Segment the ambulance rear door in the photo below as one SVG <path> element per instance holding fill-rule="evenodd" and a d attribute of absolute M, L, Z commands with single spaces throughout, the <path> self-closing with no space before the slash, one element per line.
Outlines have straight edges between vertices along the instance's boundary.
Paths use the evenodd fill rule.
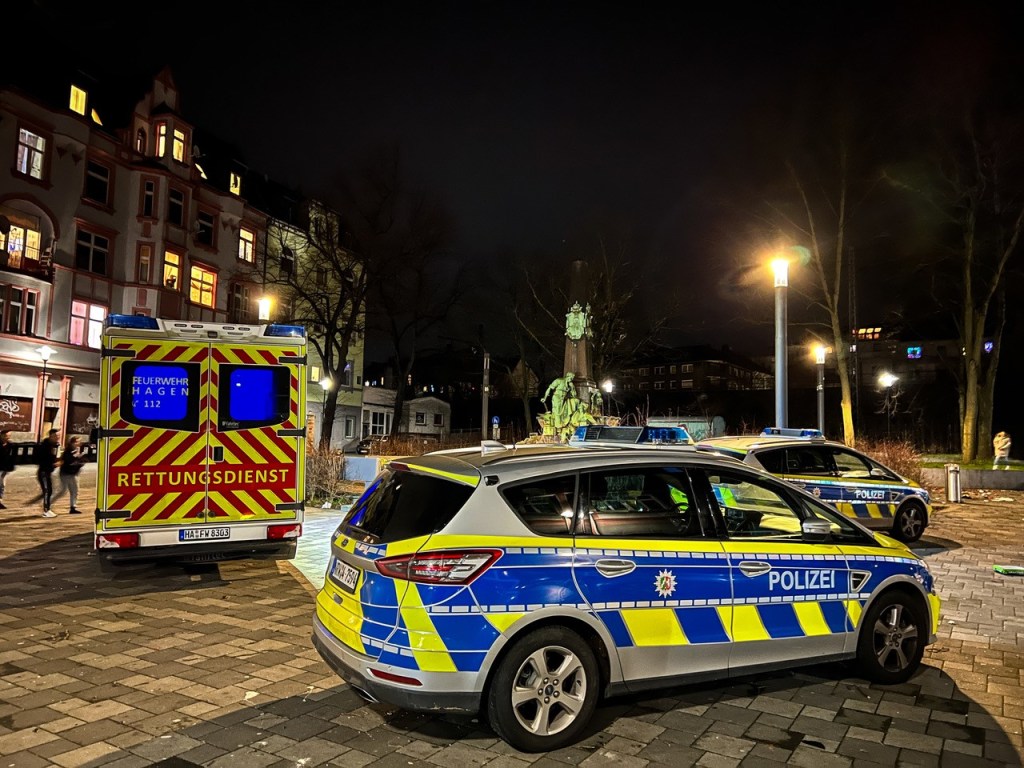
<path fill-rule="evenodd" d="M 301 521 L 304 502 L 305 415 L 300 405 L 303 401 L 305 352 L 304 339 L 264 337 L 258 341 L 239 343 L 214 343 L 211 352 L 210 462 L 207 522 L 214 523 Z"/>
<path fill-rule="evenodd" d="M 98 477 L 97 532 L 155 526 L 189 526 L 205 522 L 207 498 L 207 427 L 209 403 L 209 342 L 196 340 L 170 340 L 163 334 L 154 332 L 153 337 L 105 335 L 101 355 L 101 399 L 106 409 L 101 418 Z"/>

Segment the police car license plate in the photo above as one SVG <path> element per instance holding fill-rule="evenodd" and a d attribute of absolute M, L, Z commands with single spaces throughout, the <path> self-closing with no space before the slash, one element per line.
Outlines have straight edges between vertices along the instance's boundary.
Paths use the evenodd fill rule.
<path fill-rule="evenodd" d="M 179 531 L 179 541 L 197 541 L 226 539 L 230 539 L 230 529 L 227 527 L 217 527 L 215 528 L 187 528 Z"/>
<path fill-rule="evenodd" d="M 332 570 L 332 579 L 348 591 L 354 593 L 358 580 L 359 574 L 359 570 L 339 560 L 335 560 Z"/>

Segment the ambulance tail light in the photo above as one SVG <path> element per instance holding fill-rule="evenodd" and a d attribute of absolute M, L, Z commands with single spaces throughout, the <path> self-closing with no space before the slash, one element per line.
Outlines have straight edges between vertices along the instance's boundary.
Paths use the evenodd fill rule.
<path fill-rule="evenodd" d="M 109 533 L 96 535 L 96 549 L 127 549 L 138 548 L 140 544 L 140 537 L 138 533 Z"/>
<path fill-rule="evenodd" d="M 502 550 L 491 550 L 464 550 L 422 553 L 377 559 L 375 564 L 380 573 L 391 578 L 400 579 L 419 583 L 436 584 L 467 585 L 487 570 L 503 554 Z"/>
<path fill-rule="evenodd" d="M 267 531 L 267 536 L 268 540 L 276 540 L 298 538 L 302 535 L 302 524 L 282 524 L 280 525 L 269 525 Z"/>

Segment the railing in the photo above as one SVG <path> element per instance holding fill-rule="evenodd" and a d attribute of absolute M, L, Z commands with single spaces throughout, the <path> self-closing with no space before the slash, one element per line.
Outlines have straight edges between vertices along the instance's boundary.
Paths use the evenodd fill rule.
<path fill-rule="evenodd" d="M 51 281 L 53 277 L 53 269 L 51 265 L 36 259 L 26 257 L 22 252 L 11 253 L 6 251 L 0 251 L 0 269 L 9 271 L 13 271 Z"/>

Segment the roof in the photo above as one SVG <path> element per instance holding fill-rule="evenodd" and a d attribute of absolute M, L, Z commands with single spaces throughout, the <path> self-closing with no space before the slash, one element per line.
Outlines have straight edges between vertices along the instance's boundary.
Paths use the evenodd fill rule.
<path fill-rule="evenodd" d="M 697 442 L 698 448 L 722 448 L 737 451 L 747 452 L 754 449 L 768 446 L 783 447 L 792 445 L 797 446 L 833 444 L 832 442 L 820 439 L 755 435 L 733 436 L 710 438 Z"/>

